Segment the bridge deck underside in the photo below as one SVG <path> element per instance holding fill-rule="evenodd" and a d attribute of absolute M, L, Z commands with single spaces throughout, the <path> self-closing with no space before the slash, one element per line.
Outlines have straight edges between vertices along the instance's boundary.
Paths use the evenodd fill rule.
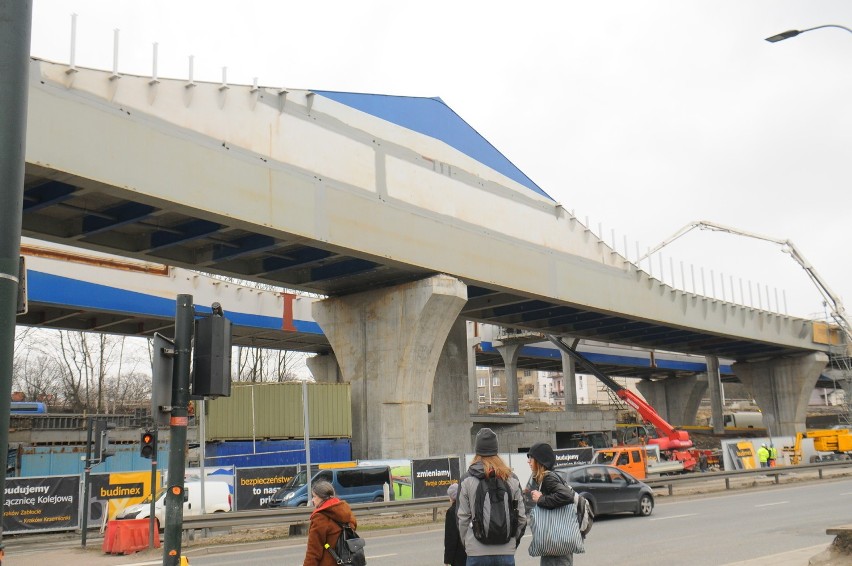
<path fill-rule="evenodd" d="M 27 164 L 23 210 L 23 234 L 36 238 L 298 290 L 333 296 L 390 286 L 430 276 L 430 271 L 380 258 L 354 255 L 321 243 L 279 234 L 271 236 L 249 226 L 239 226 L 213 220 L 191 210 L 176 211 L 143 199 L 120 198 L 117 193 L 53 170 Z M 498 290 L 476 281 L 467 281 L 469 300 L 461 315 L 471 320 L 605 342 L 742 360 L 796 354 L 804 351 L 784 346 L 715 335 L 581 309 Z M 145 321 L 102 313 L 72 312 L 46 308 L 19 319 L 19 323 L 47 326 L 61 319 L 74 329 L 149 335 L 163 327 L 163 321 Z M 282 346 L 284 337 L 265 332 L 248 334 L 235 337 L 238 344 L 262 345 L 312 352 L 322 351 L 323 347 L 306 337 L 292 339 L 290 344 Z"/>

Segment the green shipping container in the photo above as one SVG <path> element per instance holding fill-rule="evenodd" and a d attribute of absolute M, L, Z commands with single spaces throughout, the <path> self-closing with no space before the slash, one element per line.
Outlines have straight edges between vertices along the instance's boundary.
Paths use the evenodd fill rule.
<path fill-rule="evenodd" d="M 304 438 L 303 396 L 301 383 L 274 383 L 240 384 L 234 383 L 229 397 L 222 397 L 206 402 L 206 440 L 237 440 Z M 348 383 L 307 383 L 310 438 L 352 438 L 350 387 Z"/>

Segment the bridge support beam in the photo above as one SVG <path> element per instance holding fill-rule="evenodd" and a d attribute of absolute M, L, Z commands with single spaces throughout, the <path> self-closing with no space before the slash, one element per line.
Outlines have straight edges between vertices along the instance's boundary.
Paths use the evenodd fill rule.
<path fill-rule="evenodd" d="M 458 319 L 450 330 L 439 359 L 432 390 L 431 409 L 429 413 L 429 455 L 447 455 L 464 453 L 470 450 L 469 437 L 471 425 L 470 416 L 468 366 L 470 358 L 475 362 L 475 354 L 472 348 L 468 347 L 467 326 L 463 319 Z"/>
<path fill-rule="evenodd" d="M 520 351 L 523 346 L 523 343 L 512 343 L 496 346 L 495 348 L 501 355 L 503 359 L 505 369 L 507 405 L 506 413 L 518 413 L 519 409 L 517 363 Z"/>
<path fill-rule="evenodd" d="M 333 352 L 325 355 L 318 355 L 306 359 L 306 365 L 317 383 L 337 383 L 343 381 L 337 359 Z"/>
<path fill-rule="evenodd" d="M 691 376 L 682 378 L 653 381 L 644 380 L 637 383 L 637 388 L 646 400 L 666 421 L 675 426 L 694 425 L 696 416 L 701 400 L 707 389 L 707 381 L 696 376 Z"/>
<path fill-rule="evenodd" d="M 735 374 L 756 400 L 763 414 L 764 424 L 772 436 L 790 436 L 805 430 L 807 405 L 820 374 L 827 364 L 828 356 L 820 351 L 802 356 L 791 358 L 780 358 L 757 362 L 737 362 L 731 367 Z"/>
<path fill-rule="evenodd" d="M 576 362 L 571 356 L 560 350 L 563 374 L 563 387 L 565 411 L 573 411 L 577 404 Z M 572 348 L 576 348 L 580 340 L 575 340 L 572 345 Z"/>
<path fill-rule="evenodd" d="M 707 356 L 706 361 L 707 371 L 706 376 L 710 399 L 712 425 L 714 434 L 722 434 L 724 431 L 723 412 L 724 408 L 723 391 L 722 387 L 720 369 L 718 357 L 714 356 Z"/>
<path fill-rule="evenodd" d="M 328 338 L 338 360 L 344 381 L 351 382 L 353 418 L 353 457 L 377 459 L 429 456 L 428 407 L 432 400 L 433 384 L 436 368 L 448 334 L 467 299 L 466 286 L 457 279 L 444 275 L 437 275 L 427 279 L 394 287 L 317 301 L 312 306 L 313 316 Z"/>
<path fill-rule="evenodd" d="M 468 391 L 468 413 L 472 415 L 477 414 L 479 410 L 479 398 L 476 368 L 476 350 L 481 343 L 481 337 L 477 336 L 468 336 L 466 344 L 467 348 L 467 369 Z"/>

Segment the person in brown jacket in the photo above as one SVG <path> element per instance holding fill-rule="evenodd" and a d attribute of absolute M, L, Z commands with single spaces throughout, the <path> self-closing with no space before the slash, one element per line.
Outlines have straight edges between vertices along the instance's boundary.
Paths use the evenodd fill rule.
<path fill-rule="evenodd" d="M 302 566 L 336 566 L 336 562 L 329 552 L 324 548 L 326 543 L 334 550 L 342 529 L 337 523 L 349 523 L 353 529 L 357 528 L 357 522 L 348 503 L 337 498 L 333 486 L 328 482 L 320 481 L 312 485 L 312 500 L 315 507 L 311 517 L 305 558 Z"/>

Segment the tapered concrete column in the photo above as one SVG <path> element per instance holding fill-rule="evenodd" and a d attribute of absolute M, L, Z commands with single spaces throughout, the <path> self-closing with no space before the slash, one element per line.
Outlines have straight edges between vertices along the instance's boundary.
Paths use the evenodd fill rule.
<path fill-rule="evenodd" d="M 763 414 L 764 424 L 772 436 L 790 436 L 804 431 L 807 407 L 810 396 L 820 374 L 828 362 L 827 354 L 816 352 L 804 356 L 792 358 L 780 358 L 757 362 L 736 362 L 732 367 L 735 374 L 756 400 Z"/>
<path fill-rule="evenodd" d="M 328 354 L 314 356 L 306 359 L 306 365 L 317 383 L 336 383 L 342 381 L 339 367 L 336 356 L 332 353 Z"/>
<path fill-rule="evenodd" d="M 468 414 L 477 414 L 479 407 L 479 399 L 476 368 L 476 350 L 481 342 L 481 337 L 477 336 L 469 336 L 467 339 L 467 365 L 468 397 Z"/>
<path fill-rule="evenodd" d="M 507 413 L 519 413 L 517 366 L 518 355 L 523 344 L 505 344 L 494 347 L 502 356 L 504 363 L 506 378 Z"/>
<path fill-rule="evenodd" d="M 560 350 L 562 362 L 563 376 L 563 384 L 565 411 L 573 411 L 577 403 L 576 367 L 574 359 L 571 356 Z M 572 347 L 576 349 L 576 341 Z"/>
<path fill-rule="evenodd" d="M 463 453 L 469 450 L 468 439 L 472 422 L 469 415 L 468 358 L 473 356 L 473 350 L 468 348 L 469 340 L 466 334 L 466 322 L 460 318 L 452 327 L 440 356 L 435 374 L 429 417 L 429 444 L 430 456 L 439 455 L 451 455 Z"/>
<path fill-rule="evenodd" d="M 724 431 L 722 389 L 721 378 L 718 357 L 714 356 L 706 356 L 706 362 L 707 368 L 706 377 L 709 393 L 711 409 L 711 414 L 714 434 L 722 434 Z"/>
<path fill-rule="evenodd" d="M 420 281 L 383 289 L 315 302 L 312 307 L 313 316 L 329 340 L 337 358 L 344 380 L 351 383 L 353 419 L 353 456 L 357 458 L 404 458 L 429 456 L 428 406 L 431 401 L 435 371 L 448 334 L 466 301 L 466 286 L 457 279 L 444 275 L 437 275 Z"/>
<path fill-rule="evenodd" d="M 656 381 L 643 380 L 637 384 L 637 388 L 646 400 L 666 421 L 675 426 L 694 425 L 700 402 L 707 388 L 707 381 L 694 376 Z"/>

